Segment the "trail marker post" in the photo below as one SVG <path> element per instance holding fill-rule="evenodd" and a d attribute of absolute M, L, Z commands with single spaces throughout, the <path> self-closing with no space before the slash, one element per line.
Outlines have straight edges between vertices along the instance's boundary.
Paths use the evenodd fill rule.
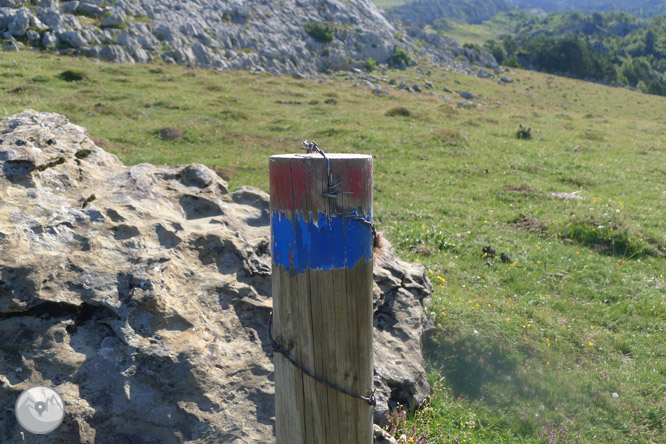
<path fill-rule="evenodd" d="M 327 154 L 315 153 L 271 156 L 269 165 L 270 173 L 273 313 L 271 331 L 274 353 L 277 444 L 368 444 L 372 443 L 373 396 L 372 325 L 373 240 L 372 209 L 372 156 L 345 154 Z"/>

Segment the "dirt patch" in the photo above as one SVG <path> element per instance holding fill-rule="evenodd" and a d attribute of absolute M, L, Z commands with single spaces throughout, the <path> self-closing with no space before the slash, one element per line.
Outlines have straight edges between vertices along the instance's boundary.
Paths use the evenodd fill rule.
<path fill-rule="evenodd" d="M 112 142 L 102 138 L 90 135 L 90 139 L 99 147 L 106 151 L 115 152 L 122 152 L 131 151 L 134 149 L 129 147 Z"/>
<path fill-rule="evenodd" d="M 516 229 L 524 231 L 535 232 L 544 232 L 548 226 L 547 222 L 535 218 L 520 214 L 517 219 L 509 223 L 509 225 Z"/>
<path fill-rule="evenodd" d="M 424 245 L 418 245 L 414 250 L 415 254 L 426 256 L 430 256 L 432 253 L 432 251 L 428 246 Z"/>
<path fill-rule="evenodd" d="M 166 127 L 159 130 L 159 138 L 164 141 L 177 142 L 183 140 L 185 134 L 183 130 L 179 128 L 175 127 Z"/>
<path fill-rule="evenodd" d="M 236 177 L 238 173 L 238 167 L 235 166 L 223 167 L 212 166 L 211 169 L 220 177 L 226 181 L 228 181 Z"/>
<path fill-rule="evenodd" d="M 666 148 L 660 148 L 652 146 L 647 151 L 645 150 L 638 151 L 638 154 L 644 155 L 648 155 L 651 152 L 666 152 Z"/>
<path fill-rule="evenodd" d="M 96 103 L 93 108 L 95 113 L 97 114 L 104 115 L 116 115 L 121 113 L 119 108 L 113 105 L 108 104 L 104 103 Z"/>

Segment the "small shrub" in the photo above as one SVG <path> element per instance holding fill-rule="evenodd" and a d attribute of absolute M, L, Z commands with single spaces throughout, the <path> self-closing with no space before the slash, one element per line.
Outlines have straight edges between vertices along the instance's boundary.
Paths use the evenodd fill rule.
<path fill-rule="evenodd" d="M 377 62 L 373 59 L 366 59 L 365 62 L 365 69 L 369 72 L 370 72 L 374 71 L 377 65 Z"/>
<path fill-rule="evenodd" d="M 67 70 L 60 73 L 57 77 L 61 80 L 69 82 L 82 81 L 88 79 L 85 73 L 78 71 L 71 70 Z"/>
<path fill-rule="evenodd" d="M 530 139 L 532 138 L 531 129 L 530 127 L 526 127 L 521 124 L 519 124 L 519 126 L 515 134 L 516 138 L 521 139 L 526 139 L 524 140 Z"/>
<path fill-rule="evenodd" d="M 404 48 L 397 48 L 396 49 L 388 61 L 389 65 L 394 67 L 398 67 L 404 65 L 405 66 L 409 66 L 411 62 L 411 57 Z"/>
<path fill-rule="evenodd" d="M 521 67 L 520 63 L 516 54 L 512 54 L 512 55 L 506 57 L 503 61 L 505 66 L 516 68 L 520 68 Z"/>
<path fill-rule="evenodd" d="M 334 37 L 334 29 L 328 25 L 322 23 L 313 22 L 305 24 L 306 33 L 312 37 L 312 38 L 321 43 L 328 43 L 332 41 Z"/>
<path fill-rule="evenodd" d="M 410 110 L 404 107 L 395 107 L 390 109 L 385 112 L 385 116 L 391 117 L 394 116 L 408 117 L 412 116 Z"/>
<path fill-rule="evenodd" d="M 464 48 L 476 51 L 480 53 L 482 53 L 483 52 L 481 48 L 477 45 L 472 43 L 464 43 L 463 46 Z"/>

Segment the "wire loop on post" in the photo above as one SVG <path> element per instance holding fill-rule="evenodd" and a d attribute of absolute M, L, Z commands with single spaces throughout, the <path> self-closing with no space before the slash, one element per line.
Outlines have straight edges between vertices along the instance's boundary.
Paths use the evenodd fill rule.
<path fill-rule="evenodd" d="M 329 382 L 317 376 L 310 372 L 290 357 L 287 349 L 279 342 L 274 339 L 272 333 L 272 325 L 273 313 L 271 310 L 269 318 L 267 335 L 269 339 L 272 350 L 279 353 L 284 357 L 296 368 L 300 371 L 316 381 L 349 396 L 363 400 L 373 407 L 376 406 L 376 401 L 375 390 L 372 390 L 370 396 L 363 396 L 347 390 L 335 384 Z"/>
<path fill-rule="evenodd" d="M 310 142 L 303 140 L 303 144 L 306 148 L 300 148 L 310 154 L 315 152 L 323 156 L 327 164 L 327 168 L 328 188 L 322 193 L 324 197 L 336 199 L 339 194 L 351 194 L 350 192 L 344 191 L 338 188 L 344 183 L 343 179 L 333 184 L 333 177 L 330 166 L 330 161 L 323 150 L 314 141 Z M 377 233 L 376 228 L 373 222 L 354 213 L 348 213 L 336 212 L 337 216 L 344 218 L 358 221 L 370 227 L 372 231 L 373 240 L 377 241 Z"/>

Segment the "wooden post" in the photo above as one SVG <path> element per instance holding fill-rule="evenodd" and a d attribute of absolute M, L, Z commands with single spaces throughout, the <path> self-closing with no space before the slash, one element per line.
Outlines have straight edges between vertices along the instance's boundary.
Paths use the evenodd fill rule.
<path fill-rule="evenodd" d="M 364 397 L 370 397 L 373 386 L 372 307 L 373 232 L 368 222 L 372 219 L 372 156 L 327 153 L 333 184 L 342 180 L 337 197 L 324 196 L 330 187 L 327 160 L 319 154 L 271 156 L 270 164 L 273 323 L 272 334 L 275 341 L 285 349 L 292 362 L 278 352 L 274 352 L 277 444 L 372 444 L 373 406 L 366 400 L 344 393 L 332 385 Z"/>

